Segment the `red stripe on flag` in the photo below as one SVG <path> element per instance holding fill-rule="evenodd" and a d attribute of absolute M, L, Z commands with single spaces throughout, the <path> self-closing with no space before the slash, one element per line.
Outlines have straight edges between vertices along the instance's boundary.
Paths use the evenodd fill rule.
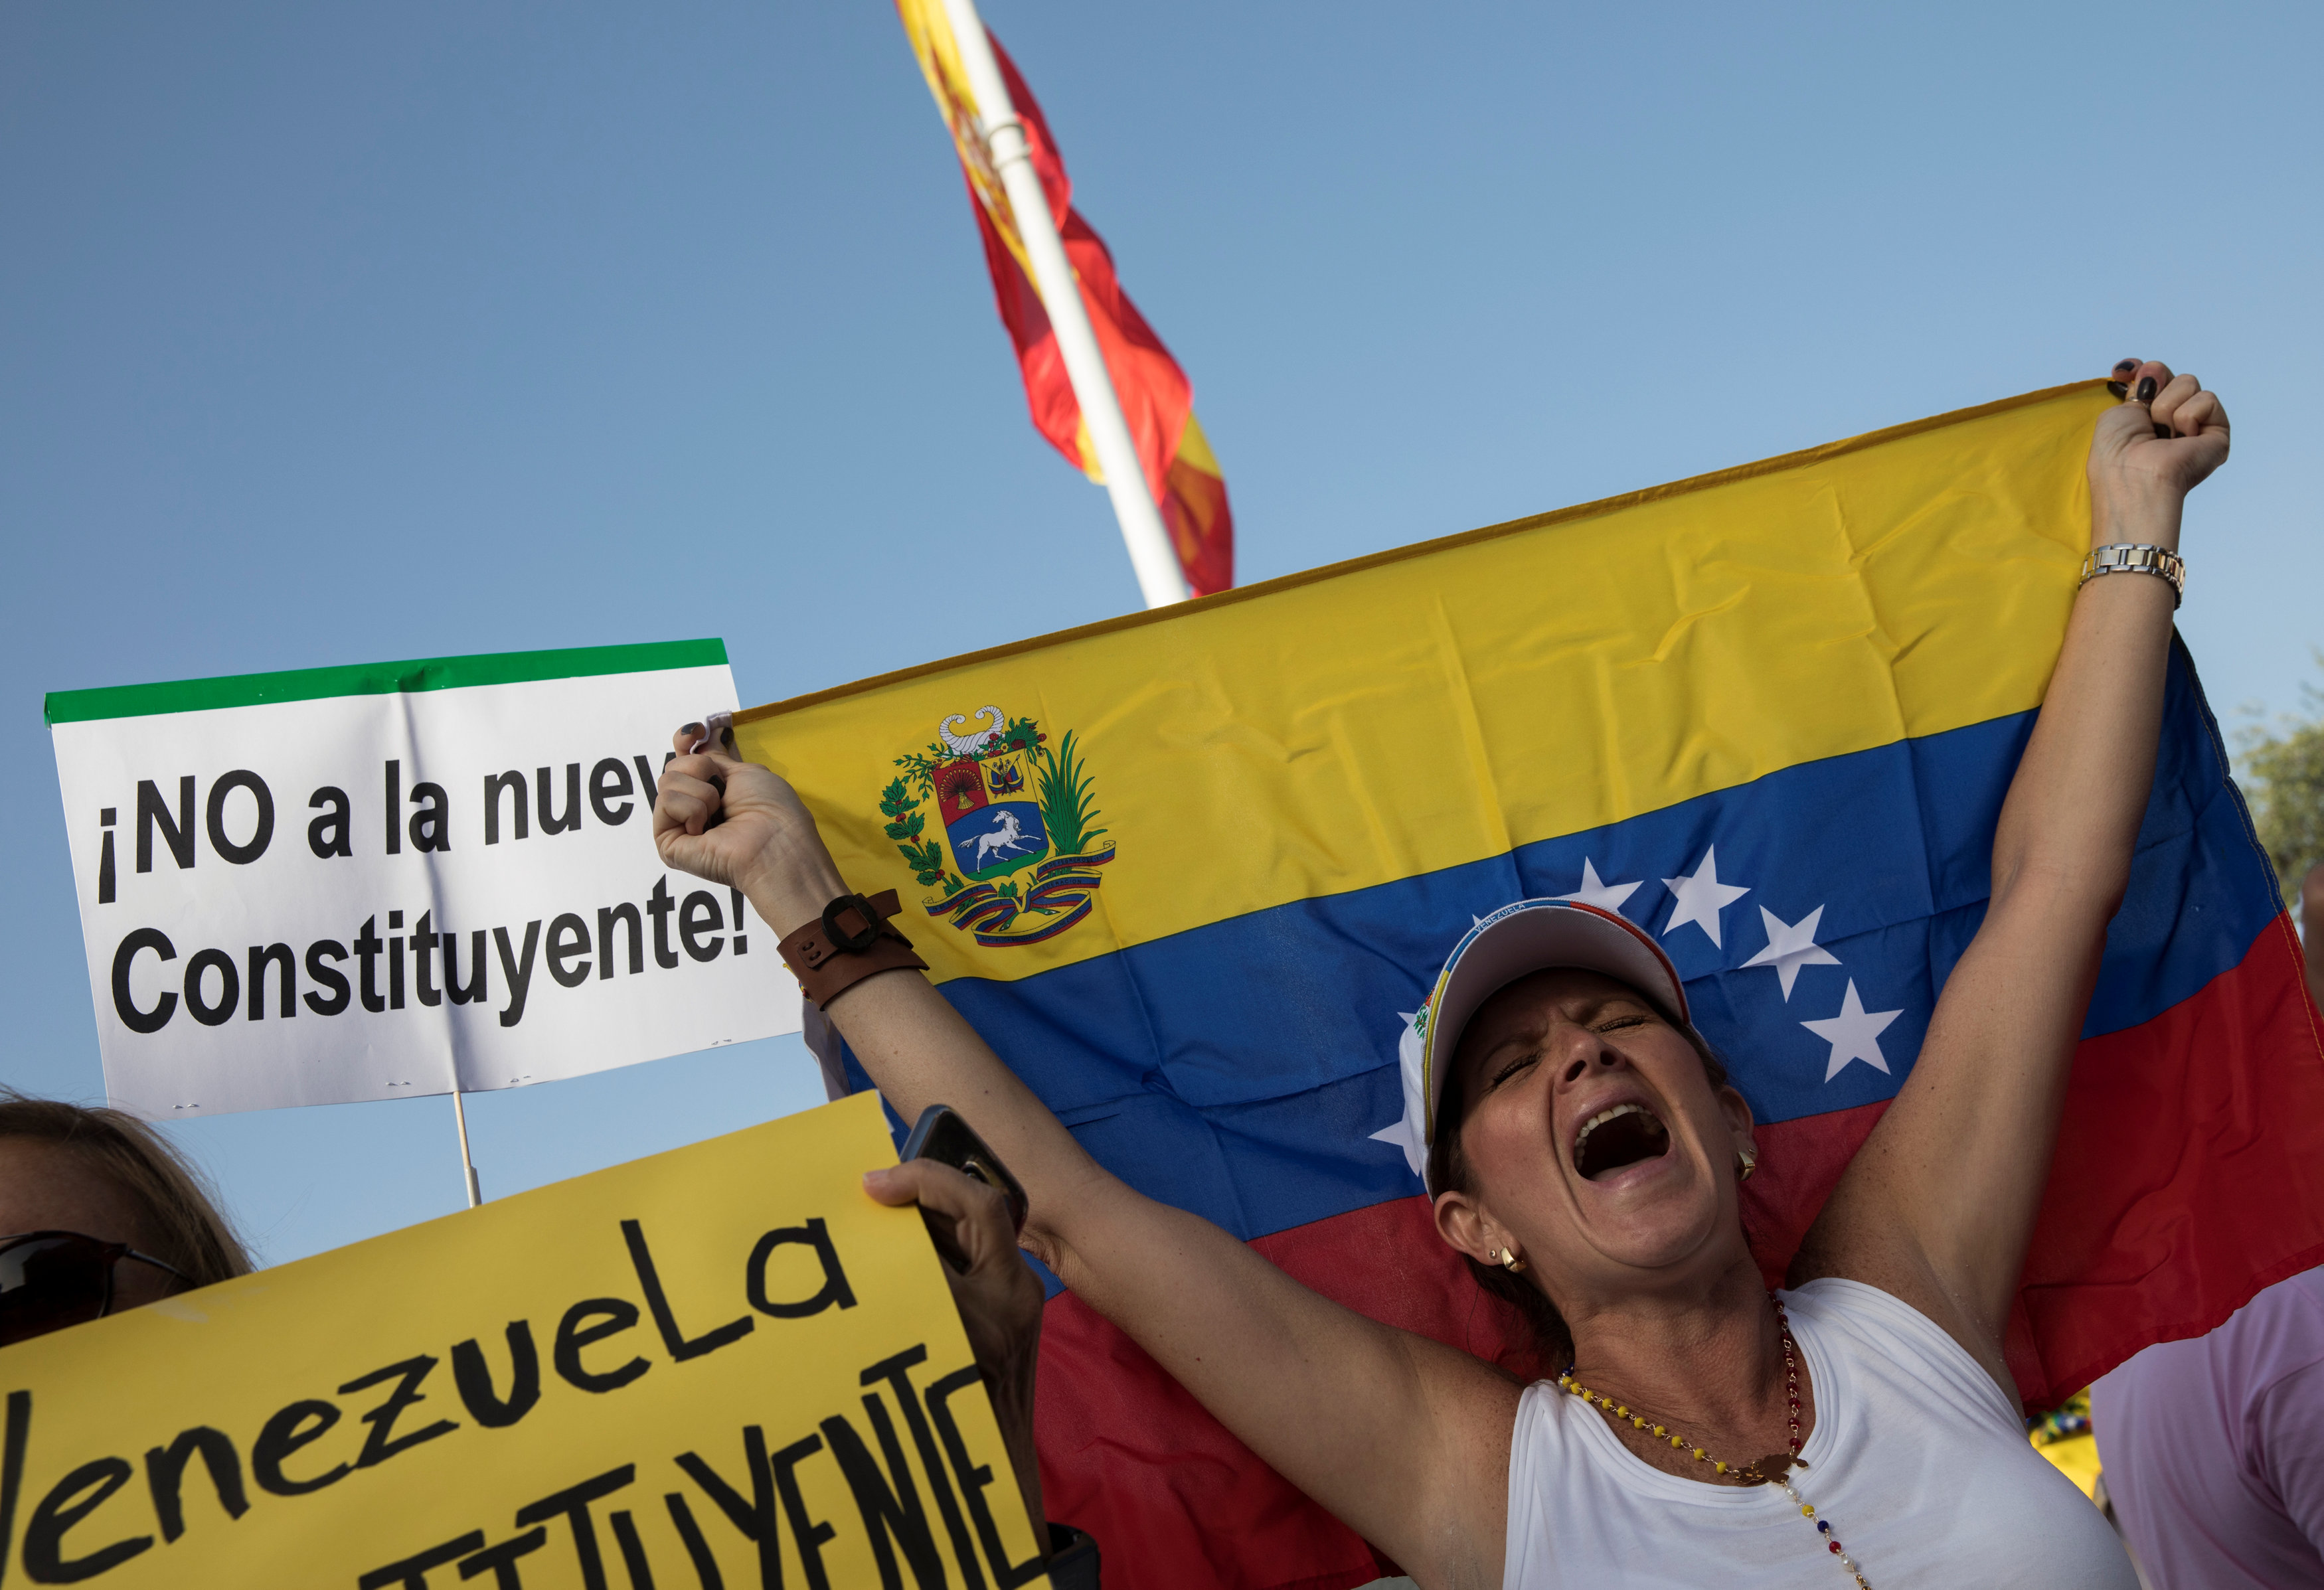
<path fill-rule="evenodd" d="M 1005 51 L 992 40 L 995 58 L 1025 128 L 1030 151 L 1152 495 L 1162 512 L 1194 595 L 1212 593 L 1232 584 L 1231 523 L 1222 480 L 1185 464 L 1178 455 L 1192 402 L 1188 377 L 1121 287 L 1108 247 L 1072 204 L 1072 186 L 1040 107 Z M 1039 431 L 1079 469 L 1089 466 L 1080 449 L 1081 416 L 1047 311 L 1032 284 L 969 183 L 971 207 L 976 216 L 1001 316 L 1017 350 L 1032 419 Z"/>
<path fill-rule="evenodd" d="M 2055 1405 L 2146 1346 L 2213 1330 L 2262 1287 L 2324 1262 L 2324 1039 L 2306 988 L 2301 951 L 2288 915 L 2279 915 L 2254 942 L 2242 962 L 2190 998 L 2139 1026 L 2081 1042 L 2077 1051 L 2061 1135 L 2005 1345 L 2008 1365 L 2030 1409 Z M 1744 1217 L 1764 1273 L 1775 1284 L 1850 1158 L 1886 1106 L 1878 1104 L 1759 1127 L 1762 1169 L 1745 1190 Z"/>
<path fill-rule="evenodd" d="M 2031 1407 L 2049 1406 L 2073 1393 L 2145 1346 L 2214 1330 L 2262 1288 L 2324 1261 L 2324 1034 L 2306 988 L 2301 949 L 2288 914 L 2276 917 L 2239 965 L 2149 1023 L 2080 1043 L 2068 1094 L 2065 1120 L 2009 1330 L 2008 1362 Z"/>
<path fill-rule="evenodd" d="M 1082 286 L 1083 298 L 1148 484 L 1158 502 L 1165 493 L 1168 468 L 1191 408 L 1191 386 L 1180 367 L 1120 285 L 1107 246 L 1077 214 L 1068 209 L 1058 220 L 1062 241 Z M 1080 412 L 1049 318 L 1036 290 L 970 188 L 970 192 L 995 290 L 997 308 L 1016 348 L 1035 427 L 1077 468 L 1087 467 L 1080 450 Z"/>
<path fill-rule="evenodd" d="M 2278 918 L 2234 969 L 2152 1022 L 2080 1043 L 2069 1088 L 2066 1118 L 2007 1341 L 2009 1365 L 2031 1407 L 2052 1405 L 2148 1344 L 2211 1330 L 2263 1286 L 2324 1261 L 2324 1042 L 2288 916 Z M 1268 1467 L 1120 1332 L 1068 1292 L 1047 1308 L 1038 1411 L 1045 1493 L 1051 1515 L 1097 1536 L 1113 1590 L 1216 1585 L 1239 1590 L 1343 1590 L 1393 1570 L 1356 1535 Z M 1300 1282 L 1371 1317 L 1471 1351 L 1526 1378 L 1561 1366 L 1537 1365 L 1515 1313 L 1478 1289 L 1434 1229 L 1428 1200 L 1416 1197 L 1367 1208 L 1264 1237 L 1251 1245 Z M 1761 1169 L 1745 1190 L 1745 1223 L 1773 1283 L 1885 1104 L 1760 1126 Z"/>
<path fill-rule="evenodd" d="M 1202 597 L 1232 586 L 1232 519 L 1223 479 L 1177 456 L 1172 460 L 1167 473 L 1167 493 L 1160 501 L 1161 511 L 1194 595 Z"/>
<path fill-rule="evenodd" d="M 1741 1209 L 1745 1228 L 1765 1279 L 1771 1287 L 1781 1285 L 1791 1259 L 1849 1163 L 1888 1104 L 1886 1100 L 1857 1107 L 1757 1126 L 1754 1135 L 1760 1150 L 1757 1170 L 1742 1190 Z"/>

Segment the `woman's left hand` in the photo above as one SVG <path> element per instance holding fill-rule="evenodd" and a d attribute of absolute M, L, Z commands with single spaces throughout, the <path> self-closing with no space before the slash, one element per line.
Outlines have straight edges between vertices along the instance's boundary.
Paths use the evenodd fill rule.
<path fill-rule="evenodd" d="M 2228 421 L 2218 398 L 2190 374 L 2175 374 L 2161 362 L 2125 360 L 2116 366 L 2111 377 L 2126 392 L 2120 404 L 2099 418 L 2092 437 L 2088 467 L 2092 496 L 2092 546 L 2126 541 L 2159 544 L 2176 550 L 2181 506 L 2186 494 L 2227 460 L 2230 439 Z"/>
<path fill-rule="evenodd" d="M 1047 1556 L 1049 1542 L 1042 1509 L 1038 1466 L 1033 1435 L 1036 1373 L 1045 1298 L 1044 1289 L 1018 1250 L 1015 1228 L 1006 1201 L 997 1190 L 946 1164 L 921 1158 L 866 1173 L 863 1185 L 872 1198 L 889 1206 L 918 1203 L 945 1263 L 947 1281 L 1011 1458 L 1038 1547 Z"/>
<path fill-rule="evenodd" d="M 2112 921 L 2123 901 L 2156 766 L 2177 593 L 2149 573 L 2088 579 L 2072 601 L 2061 648 L 1997 825 L 1984 921 L 1946 981 L 1913 1070 L 1811 1227 L 1792 1271 L 1795 1282 L 1817 1275 L 1843 1275 L 1881 1288 L 1939 1323 L 2006 1389 L 2015 1386 L 2005 1348 L 2034 1225 L 2052 1164 L 2069 1081 Z M 2122 400 L 2098 417 L 2089 453 L 2092 547 L 2129 542 L 2176 550 L 2185 495 L 2227 458 L 2228 422 L 2217 396 L 2159 363 L 2125 360 L 2111 373 Z"/>

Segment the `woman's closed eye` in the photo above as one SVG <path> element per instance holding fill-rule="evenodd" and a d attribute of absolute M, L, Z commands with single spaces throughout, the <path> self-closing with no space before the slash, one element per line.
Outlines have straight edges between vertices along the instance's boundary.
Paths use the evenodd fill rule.
<path fill-rule="evenodd" d="M 1537 1050 L 1524 1053 L 1513 1060 L 1491 1077 L 1489 1088 L 1497 1088 L 1506 1081 L 1538 1062 L 1540 1054 Z"/>

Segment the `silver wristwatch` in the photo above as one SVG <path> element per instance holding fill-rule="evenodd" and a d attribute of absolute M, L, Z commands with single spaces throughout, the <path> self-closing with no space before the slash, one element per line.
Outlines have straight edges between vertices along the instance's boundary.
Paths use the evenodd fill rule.
<path fill-rule="evenodd" d="M 2185 563 L 2174 551 L 2153 544 L 2110 544 L 2093 548 L 2083 562 L 2080 584 L 2103 574 L 2126 572 L 2153 574 L 2167 581 L 2174 591 L 2174 611 L 2183 599 L 2185 584 Z"/>

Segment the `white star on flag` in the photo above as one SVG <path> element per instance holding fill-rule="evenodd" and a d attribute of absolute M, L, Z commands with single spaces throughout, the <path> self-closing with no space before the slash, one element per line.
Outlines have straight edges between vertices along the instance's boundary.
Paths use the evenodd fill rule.
<path fill-rule="evenodd" d="M 1585 858 L 1582 885 L 1575 892 L 1552 896 L 1556 899 L 1581 903 L 1618 914 L 1625 901 L 1642 886 L 1642 882 L 1606 884 L 1596 874 L 1592 859 Z"/>
<path fill-rule="evenodd" d="M 1384 1143 L 1401 1150 L 1414 1176 L 1424 1177 L 1426 1160 L 1421 1045 L 1416 1013 L 1401 1013 L 1405 1025 L 1398 1046 L 1399 1069 L 1405 1108 L 1402 1117 L 1392 1125 L 1369 1135 L 1370 1140 Z"/>
<path fill-rule="evenodd" d="M 1703 929 L 1715 947 L 1722 947 L 1719 915 L 1723 907 L 1750 892 L 1749 887 L 1720 884 L 1715 869 L 1715 846 L 1710 846 L 1694 874 L 1663 880 L 1677 897 L 1677 904 L 1662 936 L 1666 936 L 1691 921 Z"/>
<path fill-rule="evenodd" d="M 1840 1013 L 1831 1019 L 1803 1021 L 1802 1025 L 1831 1045 L 1825 1080 L 1829 1084 L 1849 1062 L 1860 1060 L 1886 1074 L 1891 1071 L 1877 1043 L 1877 1035 L 1902 1014 L 1901 1010 L 1866 1012 L 1851 978 L 1848 983 Z"/>
<path fill-rule="evenodd" d="M 1807 965 L 1840 965 L 1838 958 L 1814 942 L 1823 905 L 1818 906 L 1797 924 L 1787 924 L 1764 906 L 1759 907 L 1769 942 L 1763 950 L 1745 963 L 1746 968 L 1771 964 L 1778 973 L 1783 998 L 1787 1002 L 1801 968 Z"/>

